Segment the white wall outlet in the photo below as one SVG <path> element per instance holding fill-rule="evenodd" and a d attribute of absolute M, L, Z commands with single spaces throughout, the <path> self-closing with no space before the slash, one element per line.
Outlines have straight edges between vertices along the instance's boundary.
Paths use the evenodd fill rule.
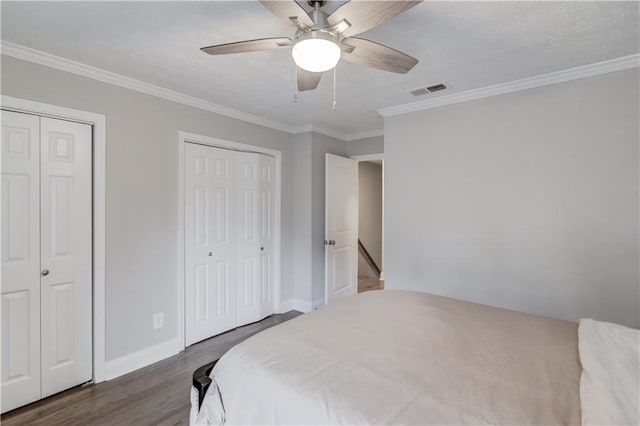
<path fill-rule="evenodd" d="M 163 312 L 161 312 L 153 315 L 153 329 L 155 330 L 163 327 L 164 323 L 164 316 Z"/>

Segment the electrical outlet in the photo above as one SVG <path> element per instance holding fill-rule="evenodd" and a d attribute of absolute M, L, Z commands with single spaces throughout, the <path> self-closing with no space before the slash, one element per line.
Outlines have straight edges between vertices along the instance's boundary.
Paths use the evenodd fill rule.
<path fill-rule="evenodd" d="M 163 327 L 164 323 L 164 316 L 163 312 L 161 312 L 153 315 L 153 329 L 155 330 Z"/>

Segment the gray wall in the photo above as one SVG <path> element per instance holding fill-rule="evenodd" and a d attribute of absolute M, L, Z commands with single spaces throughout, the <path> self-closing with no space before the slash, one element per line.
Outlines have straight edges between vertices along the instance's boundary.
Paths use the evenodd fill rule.
<path fill-rule="evenodd" d="M 177 139 L 179 130 L 250 144 L 258 145 L 282 151 L 282 300 L 293 297 L 292 280 L 292 177 L 294 164 L 292 160 L 292 135 L 189 107 L 118 87 L 9 57 L 2 56 L 2 94 L 106 115 L 106 356 L 108 360 L 169 340 L 177 336 L 177 172 L 178 162 Z M 152 314 L 164 311 L 165 324 L 163 328 L 152 332 Z"/>
<path fill-rule="evenodd" d="M 295 134 L 292 150 L 293 154 L 293 208 L 294 214 L 293 255 L 293 279 L 295 284 L 294 299 L 310 308 L 324 303 L 324 247 L 323 242 L 325 235 L 325 153 L 331 153 L 345 156 L 345 142 L 340 140 L 316 133 Z"/>
<path fill-rule="evenodd" d="M 312 299 L 312 183 L 312 150 L 312 133 L 295 134 L 292 148 L 293 164 L 293 177 L 292 181 L 293 191 L 293 209 L 295 213 L 293 217 L 293 271 L 292 275 L 295 285 L 293 299 L 310 303 Z"/>
<path fill-rule="evenodd" d="M 383 270 L 382 259 L 382 182 L 383 176 L 381 164 L 365 161 L 359 163 L 358 171 L 359 179 L 359 221 L 358 225 L 359 229 L 359 238 L 377 265 Z M 358 275 L 362 275 L 374 277 L 378 277 L 361 255 L 359 255 L 358 270 Z"/>
<path fill-rule="evenodd" d="M 373 137 L 354 140 L 346 142 L 346 155 L 350 157 L 356 155 L 360 155 L 377 154 L 384 153 L 384 136 Z"/>
<path fill-rule="evenodd" d="M 639 79 L 638 68 L 496 97 L 392 117 L 385 119 L 385 260 L 386 288 L 417 290 L 569 320 L 587 317 L 639 327 Z"/>

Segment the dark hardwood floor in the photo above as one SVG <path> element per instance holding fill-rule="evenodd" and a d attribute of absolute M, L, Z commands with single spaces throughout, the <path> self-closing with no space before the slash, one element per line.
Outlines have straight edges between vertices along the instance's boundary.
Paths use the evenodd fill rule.
<path fill-rule="evenodd" d="M 202 365 L 219 358 L 229 349 L 243 340 L 260 331 L 298 316 L 300 312 L 292 311 L 287 313 L 269 317 L 259 322 L 238 328 L 194 345 L 175 356 L 107 382 L 77 387 L 2 415 L 0 421 L 3 426 L 20 425 L 158 425 L 187 425 L 190 406 L 190 393 L 192 374 L 194 370 Z"/>

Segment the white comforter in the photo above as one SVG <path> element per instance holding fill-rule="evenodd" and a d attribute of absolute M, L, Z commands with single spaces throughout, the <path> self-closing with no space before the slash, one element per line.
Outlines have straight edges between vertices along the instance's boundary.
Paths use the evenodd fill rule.
<path fill-rule="evenodd" d="M 640 425 L 640 331 L 615 324 L 582 319 L 579 326 L 579 352 L 583 369 L 580 385 L 580 395 L 582 411 L 582 424 L 587 425 Z"/>
<path fill-rule="evenodd" d="M 199 424 L 410 424 L 580 424 L 579 391 L 580 366 L 578 356 L 576 324 L 421 293 L 394 291 L 378 291 L 358 295 L 264 331 L 236 346 L 221 358 L 212 373 L 214 383 L 205 398 L 201 411 L 194 416 Z"/>

